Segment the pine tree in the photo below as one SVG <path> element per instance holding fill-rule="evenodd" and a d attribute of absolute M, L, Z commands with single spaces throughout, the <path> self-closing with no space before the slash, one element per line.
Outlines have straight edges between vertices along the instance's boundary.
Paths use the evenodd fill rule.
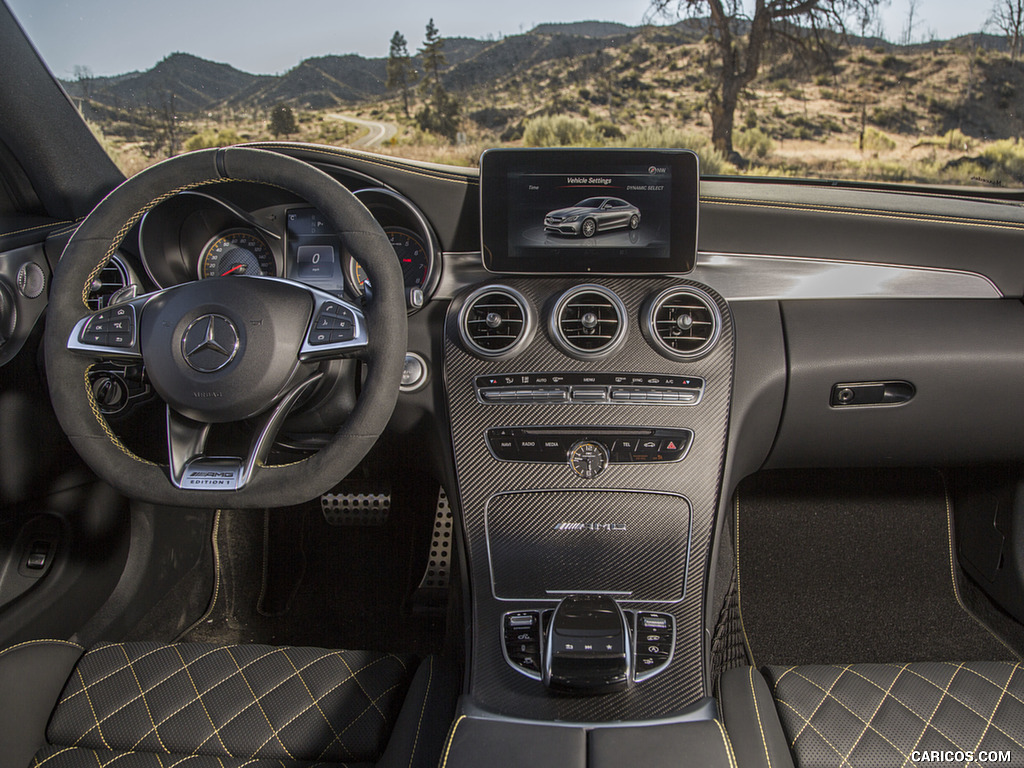
<path fill-rule="evenodd" d="M 298 132 L 298 127 L 292 109 L 288 106 L 284 104 L 279 104 L 272 110 L 270 118 L 270 130 L 276 138 L 282 134 L 286 135 Z"/>
<path fill-rule="evenodd" d="M 409 87 L 415 83 L 416 72 L 408 51 L 406 38 L 396 30 L 390 41 L 390 48 L 386 70 L 387 74 L 386 87 L 390 89 L 400 89 L 402 94 L 404 114 L 409 119 Z"/>
<path fill-rule="evenodd" d="M 440 74 L 447 64 L 443 51 L 444 41 L 431 17 L 426 27 L 425 41 L 419 52 L 424 70 L 424 78 L 421 85 L 424 92 L 430 94 L 440 85 Z"/>

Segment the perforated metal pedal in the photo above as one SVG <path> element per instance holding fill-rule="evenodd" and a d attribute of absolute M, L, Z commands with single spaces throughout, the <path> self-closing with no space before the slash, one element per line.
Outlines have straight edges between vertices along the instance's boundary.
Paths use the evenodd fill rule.
<path fill-rule="evenodd" d="M 453 516 L 446 492 L 442 486 L 439 491 L 430 548 L 430 557 L 418 589 L 443 589 L 448 587 L 450 575 L 450 566 L 454 532 L 453 527 Z"/>
<path fill-rule="evenodd" d="M 321 509 L 326 522 L 334 526 L 381 526 L 387 522 L 391 507 L 391 491 L 356 493 L 330 493 L 321 495 Z"/>

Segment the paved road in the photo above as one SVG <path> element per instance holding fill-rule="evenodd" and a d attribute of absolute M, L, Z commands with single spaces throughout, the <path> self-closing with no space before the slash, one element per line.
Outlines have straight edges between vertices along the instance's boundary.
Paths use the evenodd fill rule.
<path fill-rule="evenodd" d="M 329 113 L 327 117 L 351 123 L 367 129 L 368 133 L 352 143 L 352 147 L 365 148 L 371 148 L 379 145 L 389 140 L 397 134 L 398 128 L 395 124 L 385 122 L 373 121 L 336 113 Z"/>

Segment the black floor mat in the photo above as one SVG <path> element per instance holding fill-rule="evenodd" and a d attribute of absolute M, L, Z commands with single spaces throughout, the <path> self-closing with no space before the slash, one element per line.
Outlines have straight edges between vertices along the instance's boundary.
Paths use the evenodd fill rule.
<path fill-rule="evenodd" d="M 1001 660 L 1016 656 L 967 613 L 958 601 L 952 580 L 946 500 L 941 476 L 932 471 L 767 471 L 745 481 L 738 490 L 738 570 L 740 609 L 745 634 L 756 664 Z"/>
<path fill-rule="evenodd" d="M 443 645 L 444 617 L 413 612 L 406 601 L 426 566 L 436 487 L 403 487 L 396 489 L 390 519 L 382 526 L 334 526 L 326 524 L 317 500 L 297 507 L 269 510 L 226 510 L 221 513 L 219 544 L 221 577 L 218 594 L 210 615 L 181 638 L 186 641 L 265 643 L 414 653 L 420 655 L 438 652 Z"/>

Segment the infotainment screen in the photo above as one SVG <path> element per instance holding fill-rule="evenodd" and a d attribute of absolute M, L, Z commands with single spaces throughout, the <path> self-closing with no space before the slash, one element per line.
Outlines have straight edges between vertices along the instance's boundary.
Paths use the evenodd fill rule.
<path fill-rule="evenodd" d="M 683 150 L 598 149 L 501 149 L 485 151 L 481 159 L 480 181 L 481 232 L 484 267 L 493 272 L 506 273 L 617 274 L 676 274 L 688 272 L 694 267 L 697 245 L 699 169 L 696 154 Z"/>

